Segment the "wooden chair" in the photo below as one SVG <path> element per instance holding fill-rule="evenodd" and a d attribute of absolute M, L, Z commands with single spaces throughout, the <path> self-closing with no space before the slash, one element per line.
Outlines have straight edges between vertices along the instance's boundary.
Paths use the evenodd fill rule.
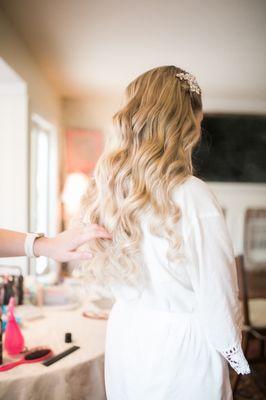
<path fill-rule="evenodd" d="M 244 225 L 244 254 L 238 257 L 237 262 L 239 264 L 238 268 L 243 281 L 242 287 L 243 291 L 244 324 L 254 330 L 252 334 L 259 340 L 260 346 L 260 356 L 265 357 L 265 341 L 257 335 L 260 334 L 265 337 L 266 331 L 266 208 L 251 208 L 246 210 Z"/>
<path fill-rule="evenodd" d="M 247 358 L 251 368 L 252 376 L 261 391 L 265 393 L 266 389 L 265 381 L 265 377 L 260 377 L 254 368 L 255 363 L 266 363 L 265 343 L 266 339 L 266 287 L 264 287 L 264 293 L 259 290 L 260 298 L 256 298 L 256 292 L 251 284 L 259 280 L 253 277 L 251 272 L 247 273 L 245 267 L 244 256 L 239 254 L 236 258 L 236 264 L 239 289 L 239 296 L 243 306 L 244 329 L 243 336 L 243 341 L 242 345 L 245 356 Z M 259 344 L 259 354 L 255 357 L 250 358 L 248 353 L 251 341 L 257 340 Z M 233 395 L 236 391 L 242 375 L 236 375 L 232 383 Z M 253 290 L 252 298 L 248 293 Z"/>
<path fill-rule="evenodd" d="M 245 270 L 248 272 L 262 272 L 266 273 L 266 208 L 259 208 L 255 209 L 247 209 L 245 214 L 244 227 L 244 252 Z M 259 281 L 257 285 L 253 285 L 255 290 L 260 290 Z M 264 294 L 265 287 L 261 286 L 263 292 Z"/>

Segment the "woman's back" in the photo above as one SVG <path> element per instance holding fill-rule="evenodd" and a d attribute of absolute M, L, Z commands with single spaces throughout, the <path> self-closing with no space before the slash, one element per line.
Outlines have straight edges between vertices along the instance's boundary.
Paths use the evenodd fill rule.
<path fill-rule="evenodd" d="M 194 76 L 175 66 L 164 66 L 145 72 L 127 86 L 124 105 L 113 117 L 116 126 L 114 146 L 107 147 L 99 162 L 85 201 L 84 222 L 101 223 L 112 235 L 112 241 L 95 241 L 94 246 L 90 246 L 94 256 L 89 265 L 88 272 L 93 278 L 110 287 L 116 299 L 108 321 L 106 342 L 105 369 L 106 392 L 108 400 L 232 400 L 227 361 L 239 373 L 250 372 L 241 348 L 241 316 L 233 248 L 221 207 L 206 183 L 193 175 L 192 154 L 201 137 L 202 104 L 200 88 Z"/>
<path fill-rule="evenodd" d="M 181 208 L 181 216 L 176 227 L 182 238 L 180 250 L 184 256 L 178 264 L 170 262 L 167 257 L 168 241 L 151 233 L 149 227 L 152 220 L 152 213 L 146 212 L 142 220 L 143 239 L 142 248 L 144 259 L 150 278 L 148 287 L 141 292 L 128 286 L 119 284 L 112 286 L 116 302 L 108 323 L 106 354 L 106 378 L 108 399 L 144 400 L 148 399 L 169 400 L 183 399 L 190 400 L 230 400 L 232 396 L 226 360 L 240 373 L 249 373 L 249 368 L 241 349 L 241 309 L 237 295 L 238 291 L 233 249 L 221 208 L 215 196 L 206 183 L 191 175 L 183 184 L 174 191 L 174 200 Z M 121 365 L 125 367 L 121 376 Z"/>
<path fill-rule="evenodd" d="M 205 182 L 194 176 L 189 176 L 183 184 L 176 188 L 173 194 L 173 198 L 175 202 L 181 208 L 181 217 L 176 225 L 176 230 L 180 235 L 182 242 L 180 253 L 185 257 L 178 263 L 169 261 L 167 257 L 167 252 L 170 244 L 166 238 L 157 236 L 151 233 L 150 226 L 153 220 L 153 213 L 148 210 L 141 216 L 141 226 L 143 234 L 143 240 L 141 246 L 144 261 L 148 271 L 150 283 L 148 287 L 142 292 L 125 285 L 114 285 L 112 289 L 114 296 L 118 299 L 141 302 L 143 306 L 174 312 L 191 312 L 196 306 L 196 300 L 189 272 L 191 268 L 191 263 L 195 262 L 189 248 L 186 244 L 193 225 L 197 218 L 212 215 L 218 216 L 222 217 L 222 211 L 216 198 Z"/>

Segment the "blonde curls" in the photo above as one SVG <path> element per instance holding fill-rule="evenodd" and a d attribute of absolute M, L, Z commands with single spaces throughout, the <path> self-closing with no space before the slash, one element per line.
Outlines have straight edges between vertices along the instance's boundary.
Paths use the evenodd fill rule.
<path fill-rule="evenodd" d="M 95 257 L 85 265 L 87 277 L 104 285 L 119 282 L 139 287 L 145 285 L 147 273 L 141 251 L 141 243 L 143 236 L 141 220 L 146 210 L 151 211 L 150 228 L 152 234 L 166 238 L 169 243 L 168 260 L 178 263 L 180 258 L 179 249 L 182 240 L 177 233 L 176 225 L 181 215 L 179 206 L 172 199 L 172 190 L 185 181 L 187 177 L 194 173 L 191 159 L 193 149 L 200 139 L 200 132 L 196 123 L 196 114 L 202 110 L 201 96 L 191 91 L 188 84 L 175 77 L 178 72 L 186 72 L 174 66 L 163 66 L 146 72 L 130 83 L 126 90 L 125 105 L 114 115 L 113 119 L 116 129 L 116 144 L 114 148 L 110 148 L 108 143 L 97 164 L 94 176 L 90 183 L 82 204 L 84 222 L 101 224 L 114 236 L 112 241 L 98 239 L 89 245 Z"/>

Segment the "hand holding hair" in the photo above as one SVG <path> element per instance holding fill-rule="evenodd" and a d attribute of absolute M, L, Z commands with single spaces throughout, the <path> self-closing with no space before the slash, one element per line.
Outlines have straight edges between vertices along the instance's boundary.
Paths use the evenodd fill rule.
<path fill-rule="evenodd" d="M 96 224 L 92 224 L 87 226 L 77 227 L 64 231 L 52 238 L 43 237 L 36 240 L 34 247 L 34 252 L 37 257 L 41 255 L 52 258 L 56 261 L 61 262 L 65 262 L 75 260 L 87 260 L 91 258 L 92 254 L 87 251 L 78 251 L 79 247 L 83 245 L 87 242 L 94 239 L 99 238 L 112 240 L 112 236 L 102 227 Z"/>
<path fill-rule="evenodd" d="M 112 236 L 102 227 L 96 224 L 92 224 L 84 227 L 77 227 L 64 231 L 53 237 L 40 237 L 35 239 L 33 243 L 33 252 L 36 257 L 45 256 L 53 259 L 59 262 L 65 262 L 73 260 L 89 260 L 92 256 L 90 252 L 78 251 L 79 247 L 87 242 L 96 238 L 108 239 L 112 239 Z M 0 257 L 8 257 L 25 256 L 25 251 L 24 246 L 27 235 L 26 233 L 17 232 L 3 229 L 0 229 Z"/>

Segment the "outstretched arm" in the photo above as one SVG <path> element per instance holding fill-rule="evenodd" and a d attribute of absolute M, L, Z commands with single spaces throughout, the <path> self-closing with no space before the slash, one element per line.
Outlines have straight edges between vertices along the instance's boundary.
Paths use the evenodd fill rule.
<path fill-rule="evenodd" d="M 78 248 L 89 241 L 96 238 L 111 239 L 111 235 L 101 226 L 95 224 L 84 227 L 78 227 L 64 231 L 52 238 L 46 237 L 37 238 L 34 243 L 34 254 L 37 256 L 45 256 L 53 259 L 59 262 L 65 262 L 73 260 L 82 260 L 91 258 L 91 253 L 78 251 Z M 0 229 L 0 257 L 8 257 L 25 256 L 24 244 L 26 237 L 26 233 L 18 232 L 4 229 Z"/>

